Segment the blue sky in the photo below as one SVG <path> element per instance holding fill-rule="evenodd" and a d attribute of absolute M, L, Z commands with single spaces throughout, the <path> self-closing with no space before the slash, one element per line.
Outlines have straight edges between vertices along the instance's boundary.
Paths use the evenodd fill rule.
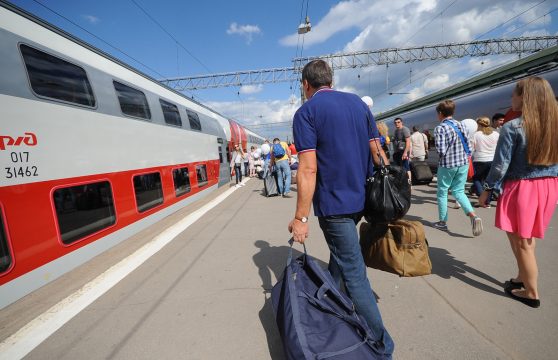
<path fill-rule="evenodd" d="M 296 42 L 304 40 L 303 57 L 341 52 L 453 42 L 502 37 L 515 37 L 529 35 L 554 35 L 558 33 L 558 0 L 358 0 L 344 1 L 324 0 L 244 1 L 112 0 L 83 1 L 57 0 L 11 0 L 15 4 L 156 78 L 182 76 L 291 66 L 293 57 L 301 54 Z M 380 67 L 339 71 L 335 75 L 336 89 L 354 92 L 361 96 L 370 95 L 375 99 L 374 111 L 382 111 L 456 83 L 473 75 L 517 58 L 512 55 L 479 58 L 470 58 L 433 64 L 428 62 Z M 262 128 L 257 124 L 289 121 L 300 104 L 298 84 L 281 83 L 239 88 L 234 87 L 186 92 L 200 101 L 268 136 L 278 135 L 284 138 L 290 133 L 289 127 Z M 302 11 L 310 17 L 313 28 L 303 39 L 296 34 Z M 52 9 L 147 66 L 140 64 L 40 5 Z M 165 28 L 166 33 L 142 11 L 140 7 Z M 387 96 L 389 91 L 409 94 Z"/>

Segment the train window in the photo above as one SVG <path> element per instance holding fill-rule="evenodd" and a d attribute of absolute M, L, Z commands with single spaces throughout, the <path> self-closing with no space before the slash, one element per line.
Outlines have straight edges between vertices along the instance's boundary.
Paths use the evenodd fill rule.
<path fill-rule="evenodd" d="M 32 89 L 39 96 L 50 98 L 90 107 L 94 107 L 96 103 L 91 86 L 86 73 L 84 69 L 59 58 L 22 44 L 20 48 L 27 71 Z"/>
<path fill-rule="evenodd" d="M 160 99 L 160 102 L 164 116 L 164 117 L 166 124 L 173 125 L 181 127 L 182 123 L 180 115 L 177 106 L 171 103 L 164 100 Z"/>
<path fill-rule="evenodd" d="M 163 196 L 161 178 L 161 176 L 159 172 L 155 173 L 145 174 L 134 176 L 133 180 L 137 207 L 139 212 L 143 212 L 159 205 L 163 203 Z"/>
<path fill-rule="evenodd" d="M 144 93 L 140 91 L 116 81 L 113 81 L 113 84 L 116 91 L 122 112 L 127 115 L 146 119 L 150 119 L 151 115 L 148 103 L 146 97 Z"/>
<path fill-rule="evenodd" d="M 196 167 L 197 179 L 199 188 L 200 187 L 204 186 L 208 183 L 207 174 L 207 170 L 206 165 L 197 165 Z"/>
<path fill-rule="evenodd" d="M 53 193 L 53 197 L 61 239 L 64 244 L 70 244 L 86 236 L 99 231 L 116 223 L 116 217 L 111 187 L 109 181 L 102 181 L 104 182 L 92 183 L 57 189 Z"/>
<path fill-rule="evenodd" d="M 11 266 L 12 260 L 11 254 L 8 245 L 7 237 L 5 229 L 3 217 L 0 211 L 0 274 L 7 270 Z"/>
<path fill-rule="evenodd" d="M 198 114 L 192 111 L 187 109 L 187 113 L 191 129 L 201 131 L 201 123 Z"/>
<path fill-rule="evenodd" d="M 188 169 L 185 166 L 184 168 L 174 169 L 173 172 L 173 178 L 176 198 L 187 193 L 190 192 L 191 189 Z"/>

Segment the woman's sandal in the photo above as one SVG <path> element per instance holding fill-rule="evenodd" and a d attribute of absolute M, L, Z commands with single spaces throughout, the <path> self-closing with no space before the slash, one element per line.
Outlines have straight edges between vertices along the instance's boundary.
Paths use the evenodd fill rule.
<path fill-rule="evenodd" d="M 523 303 L 524 304 L 533 308 L 539 308 L 540 306 L 540 301 L 539 299 L 535 299 L 519 296 L 514 293 L 511 289 L 505 289 L 506 293 L 512 298 Z"/>
<path fill-rule="evenodd" d="M 524 288 L 524 283 L 522 282 L 516 282 L 512 280 L 514 280 L 513 278 L 508 281 L 506 281 L 504 285 L 504 290 L 509 289 L 510 291 L 514 289 L 519 289 Z"/>

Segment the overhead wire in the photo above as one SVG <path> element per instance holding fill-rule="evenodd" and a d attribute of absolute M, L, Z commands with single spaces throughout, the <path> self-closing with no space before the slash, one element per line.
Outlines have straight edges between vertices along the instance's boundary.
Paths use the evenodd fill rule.
<path fill-rule="evenodd" d="M 529 11 L 545 2 L 547 0 L 542 0 L 542 1 L 515 15 L 484 33 L 479 35 L 473 39 L 473 41 L 478 40 L 483 36 L 488 34 L 493 31 L 515 19 Z M 406 78 L 405 78 L 388 88 L 387 90 L 394 90 L 394 92 L 400 89 L 402 84 L 406 82 Z M 427 70 L 440 62 L 442 60 L 436 60 L 431 64 L 419 71 L 417 75 L 423 73 Z M 445 63 L 435 70 L 438 71 L 443 68 L 448 66 L 453 63 L 460 59 L 455 59 Z M 432 71 L 424 75 L 414 79 L 413 82 L 416 82 L 432 74 L 435 71 Z M 378 97 L 384 96 L 390 91 L 381 91 L 374 95 L 373 98 L 377 96 Z"/>
<path fill-rule="evenodd" d="M 33 0 L 34 2 L 63 19 L 85 32 L 98 40 L 102 42 L 114 50 L 115 50 L 154 73 L 159 76 L 164 77 L 164 75 L 160 73 L 156 70 L 138 60 L 121 49 L 113 45 L 102 38 L 98 36 L 76 23 L 70 19 L 49 7 L 42 3 L 36 0 Z"/>

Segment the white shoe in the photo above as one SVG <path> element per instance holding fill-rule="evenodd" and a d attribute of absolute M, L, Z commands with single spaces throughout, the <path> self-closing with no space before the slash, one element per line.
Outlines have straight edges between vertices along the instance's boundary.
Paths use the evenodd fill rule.
<path fill-rule="evenodd" d="M 238 184 L 242 187 L 246 185 L 244 183 L 240 183 Z"/>
<path fill-rule="evenodd" d="M 240 188 L 241 187 L 240 184 L 236 184 L 235 187 L 236 188 Z"/>
<path fill-rule="evenodd" d="M 455 200 L 454 210 L 455 209 L 460 209 L 461 207 L 461 206 L 457 200 Z"/>
<path fill-rule="evenodd" d="M 480 217 L 476 216 L 474 217 L 472 217 L 471 220 L 472 232 L 474 236 L 478 236 L 482 233 L 483 229 L 482 220 Z"/>

